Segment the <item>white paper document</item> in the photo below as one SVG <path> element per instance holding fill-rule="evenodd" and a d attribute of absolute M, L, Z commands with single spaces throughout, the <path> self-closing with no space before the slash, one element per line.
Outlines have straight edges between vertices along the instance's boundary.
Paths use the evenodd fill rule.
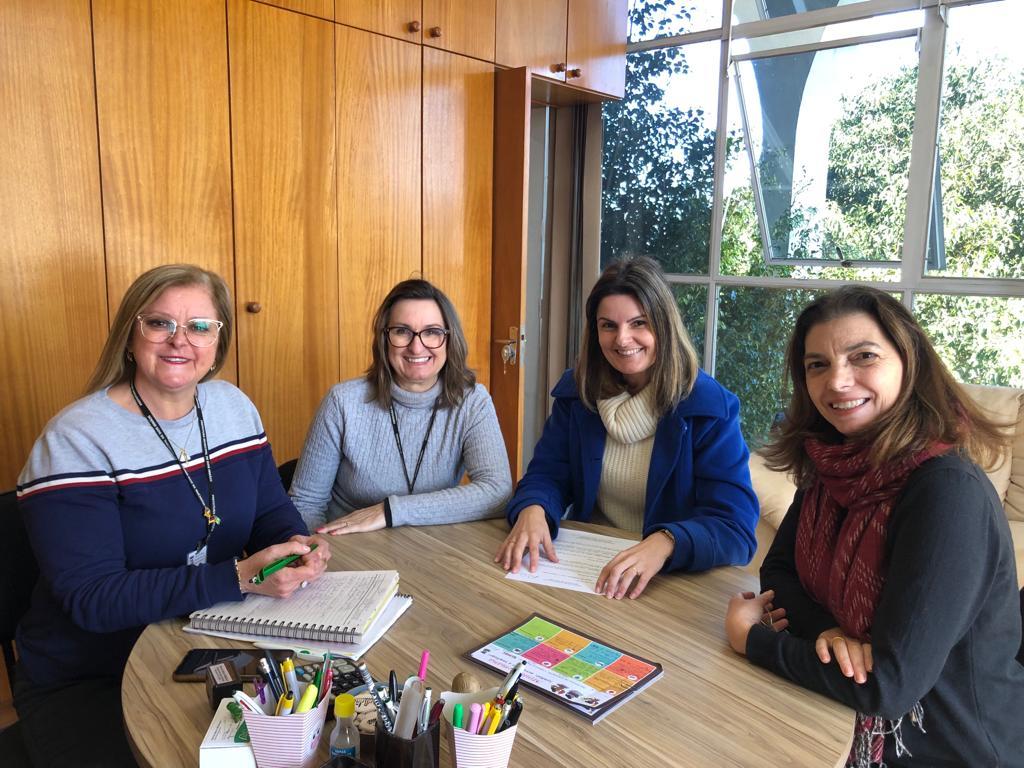
<path fill-rule="evenodd" d="M 633 540 L 563 528 L 554 543 L 559 562 L 551 562 L 542 553 L 536 572 L 531 574 L 528 569 L 528 555 L 524 555 L 522 567 L 518 573 L 509 572 L 505 578 L 565 589 L 593 593 L 601 569 L 618 553 L 638 543 Z"/>

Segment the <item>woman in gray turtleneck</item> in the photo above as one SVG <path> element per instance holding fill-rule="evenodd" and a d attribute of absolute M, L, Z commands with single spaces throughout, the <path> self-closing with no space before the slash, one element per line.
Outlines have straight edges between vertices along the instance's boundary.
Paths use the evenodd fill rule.
<path fill-rule="evenodd" d="M 490 396 L 466 366 L 467 346 L 456 311 L 447 296 L 425 280 L 406 280 L 393 287 L 373 318 L 373 361 L 365 377 L 337 384 L 327 393 L 311 426 L 289 493 L 311 531 L 339 535 L 402 525 L 424 525 L 467 521 L 499 515 L 511 492 L 511 479 L 505 447 Z M 471 482 L 459 485 L 465 472 Z"/>

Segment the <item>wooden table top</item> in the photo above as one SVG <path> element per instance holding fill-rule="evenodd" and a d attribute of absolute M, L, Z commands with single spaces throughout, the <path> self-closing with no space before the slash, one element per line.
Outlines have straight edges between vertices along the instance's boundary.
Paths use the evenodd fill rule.
<path fill-rule="evenodd" d="M 753 575 L 739 568 L 722 568 L 701 574 L 673 574 L 656 577 L 638 600 L 613 601 L 600 596 L 510 581 L 491 559 L 508 529 L 502 520 L 432 527 L 407 527 L 332 538 L 332 570 L 399 569 L 400 591 L 415 596 L 414 604 L 365 656 L 371 672 L 380 680 L 393 667 L 403 676 L 414 673 L 423 648 L 431 650 L 428 683 L 438 691 L 446 689 L 455 673 L 469 670 L 486 686 L 500 683 L 500 676 L 464 658 L 465 653 L 508 630 L 533 612 L 663 665 L 664 676 L 595 726 L 544 696 L 524 690 L 525 707 L 510 764 L 515 767 L 588 765 L 593 767 L 646 766 L 842 766 L 852 741 L 854 711 L 755 667 L 728 647 L 722 621 L 730 594 L 758 588 Z M 122 697 L 129 739 L 141 764 L 153 766 L 198 766 L 198 747 L 212 718 L 203 684 L 173 683 L 170 674 L 183 655 L 191 647 L 237 647 L 239 642 L 183 633 L 179 619 L 148 626 L 133 650 L 123 679 Z M 450 765 L 443 738 L 441 766 Z M 618 532 L 593 526 L 573 526 L 613 534 Z"/>

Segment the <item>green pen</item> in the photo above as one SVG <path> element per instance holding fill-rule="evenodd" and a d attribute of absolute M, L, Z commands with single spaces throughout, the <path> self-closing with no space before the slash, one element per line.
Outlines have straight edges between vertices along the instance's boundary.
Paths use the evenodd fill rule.
<path fill-rule="evenodd" d="M 270 576 L 303 556 L 300 554 L 293 554 L 280 559 L 265 567 L 250 579 L 250 584 L 260 584 Z M 317 547 L 315 543 L 310 546 L 310 552 L 314 551 Z"/>

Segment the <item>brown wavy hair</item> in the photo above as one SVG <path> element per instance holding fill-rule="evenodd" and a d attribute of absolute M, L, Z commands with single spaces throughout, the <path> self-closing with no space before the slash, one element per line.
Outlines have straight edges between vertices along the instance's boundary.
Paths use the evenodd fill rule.
<path fill-rule="evenodd" d="M 799 314 L 786 354 L 786 388 L 790 390 L 790 402 L 782 420 L 775 426 L 770 443 L 761 452 L 770 468 L 791 473 L 800 488 L 808 486 L 815 478 L 814 468 L 803 447 L 806 438 L 836 442 L 844 438 L 818 411 L 808 394 L 804 364 L 806 338 L 813 326 L 863 312 L 874 320 L 899 353 L 903 366 L 902 390 L 892 407 L 859 433 L 847 438 L 872 445 L 871 460 L 877 465 L 920 450 L 935 442 L 950 443 L 986 470 L 995 467 L 1005 458 L 1004 450 L 1011 442 L 1013 423 L 1001 424 L 986 416 L 950 374 L 925 333 L 907 308 L 889 293 L 867 286 L 851 285 L 829 292 L 814 301 Z"/>
<path fill-rule="evenodd" d="M 597 326 L 597 313 L 601 300 L 610 295 L 627 295 L 635 299 L 645 314 L 656 342 L 656 351 L 648 386 L 653 386 L 656 411 L 660 414 L 668 412 L 690 393 L 696 381 L 699 365 L 697 354 L 682 321 L 675 298 L 658 263 L 649 257 L 634 257 L 609 264 L 591 290 L 586 303 L 582 348 L 575 367 L 575 379 L 581 403 L 594 412 L 597 401 L 620 393 L 627 388 L 623 376 L 609 364 L 600 347 Z"/>
<path fill-rule="evenodd" d="M 444 407 L 456 407 L 476 382 L 475 373 L 467 367 L 468 345 L 457 313 L 452 303 L 442 291 L 426 280 L 411 279 L 400 282 L 391 289 L 375 313 L 372 324 L 372 362 L 366 372 L 366 379 L 370 387 L 370 399 L 387 409 L 391 404 L 391 387 L 395 379 L 388 360 L 388 341 L 386 335 L 391 310 L 396 303 L 405 300 L 430 300 L 436 303 L 441 313 L 445 329 L 449 332 L 445 341 L 447 356 L 439 377 L 441 382 L 440 405 Z"/>
<path fill-rule="evenodd" d="M 226 283 L 218 274 L 190 264 L 173 264 L 154 267 L 136 278 L 123 296 L 98 362 L 85 390 L 87 394 L 127 381 L 134 376 L 136 365 L 127 355 L 129 345 L 138 328 L 137 317 L 168 288 L 175 287 L 197 286 L 207 289 L 217 312 L 217 319 L 225 323 L 219 332 L 214 367 L 200 379 L 200 383 L 207 381 L 221 368 L 230 347 L 233 329 L 233 317 L 230 294 Z"/>

